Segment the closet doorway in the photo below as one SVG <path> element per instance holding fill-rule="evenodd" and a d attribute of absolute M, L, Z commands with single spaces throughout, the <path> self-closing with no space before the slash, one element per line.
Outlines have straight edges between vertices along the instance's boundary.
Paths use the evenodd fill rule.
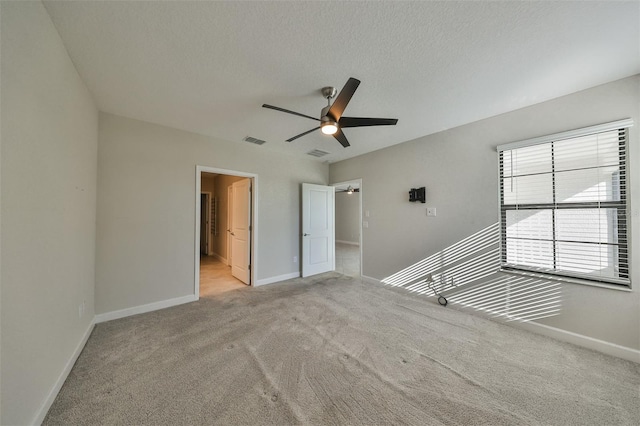
<path fill-rule="evenodd" d="M 195 283 L 194 293 L 198 296 L 208 296 L 245 287 L 253 282 L 255 267 L 255 212 L 257 175 L 198 166 L 196 172 L 196 236 Z"/>

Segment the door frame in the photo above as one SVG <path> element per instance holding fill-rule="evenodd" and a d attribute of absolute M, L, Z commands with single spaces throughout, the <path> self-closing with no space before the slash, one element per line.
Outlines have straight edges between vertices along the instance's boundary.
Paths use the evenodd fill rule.
<path fill-rule="evenodd" d="M 199 298 L 200 274 L 200 236 L 201 204 L 200 198 L 201 190 L 201 181 L 203 172 L 250 178 L 252 182 L 251 201 L 251 218 L 250 222 L 251 226 L 250 242 L 251 246 L 250 253 L 251 259 L 250 286 L 254 286 L 256 281 L 258 268 L 257 266 L 258 222 L 258 174 L 230 170 L 200 165 L 196 165 L 195 170 L 195 216 L 194 249 L 194 294 L 197 301 Z"/>
<path fill-rule="evenodd" d="M 357 179 L 352 179 L 345 181 L 341 182 L 331 183 L 330 186 L 340 186 L 351 183 L 358 182 L 359 186 L 359 191 L 360 195 L 359 200 L 360 200 L 359 207 L 359 237 L 360 271 L 360 276 L 363 277 L 363 225 L 362 227 L 363 221 L 363 181 L 361 177 Z M 335 205 L 334 208 L 335 211 Z"/>

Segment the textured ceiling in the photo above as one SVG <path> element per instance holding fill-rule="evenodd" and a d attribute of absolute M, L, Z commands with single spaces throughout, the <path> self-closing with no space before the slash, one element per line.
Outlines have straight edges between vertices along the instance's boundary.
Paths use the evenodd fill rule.
<path fill-rule="evenodd" d="M 331 152 L 318 160 L 333 162 L 626 77 L 640 72 L 640 2 L 269 2 L 190 2 L 44 1 L 76 67 L 102 111 L 217 137 L 240 144 L 247 135 L 268 141 L 255 149 L 304 154 L 313 149 Z M 347 116 L 399 118 L 398 126 L 344 129 L 352 146 L 346 149 L 318 131 L 288 144 L 285 139 L 316 126 L 316 121 L 261 108 L 264 102 L 317 117 L 325 103 L 318 89 L 329 84 L 341 89 L 350 76 L 363 81 L 345 112 Z"/>

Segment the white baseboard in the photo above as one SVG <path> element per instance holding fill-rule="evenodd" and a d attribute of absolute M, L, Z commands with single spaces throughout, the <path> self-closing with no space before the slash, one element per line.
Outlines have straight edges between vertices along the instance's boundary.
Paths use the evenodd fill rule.
<path fill-rule="evenodd" d="M 532 322 L 519 322 L 512 325 L 532 332 L 550 337 L 610 355 L 627 360 L 640 363 L 640 350 L 634 349 L 597 339 L 587 336 L 538 323 Z"/>
<path fill-rule="evenodd" d="M 294 272 L 277 276 L 261 279 L 256 281 L 255 286 L 259 286 L 278 282 L 294 278 L 299 278 L 300 276 L 300 272 L 298 271 L 299 272 Z"/>
<path fill-rule="evenodd" d="M 72 369 L 77 359 L 85 346 L 87 341 L 93 330 L 95 323 L 95 319 L 91 321 L 91 322 L 71 356 L 67 362 L 47 397 L 41 406 L 32 422 L 29 424 L 39 425 L 43 422 L 54 401 Z"/>
<path fill-rule="evenodd" d="M 99 314 L 95 316 L 95 324 L 130 316 L 153 311 L 199 300 L 194 294 L 180 297 L 147 304 L 110 312 Z"/>
<path fill-rule="evenodd" d="M 228 265 L 228 260 L 220 255 L 214 252 L 211 255 L 226 265 Z"/>
<path fill-rule="evenodd" d="M 361 245 L 357 242 L 353 242 L 341 240 L 335 240 L 335 243 L 339 243 L 344 244 L 357 246 Z"/>

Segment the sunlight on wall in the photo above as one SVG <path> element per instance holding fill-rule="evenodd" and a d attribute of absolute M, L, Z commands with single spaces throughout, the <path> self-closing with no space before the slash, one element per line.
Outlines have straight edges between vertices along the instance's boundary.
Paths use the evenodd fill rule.
<path fill-rule="evenodd" d="M 382 280 L 384 284 L 405 288 L 409 290 L 421 292 L 421 287 L 428 287 L 427 276 L 431 275 L 435 281 L 435 286 L 439 289 L 452 285 L 456 286 L 464 284 L 494 273 L 499 268 L 500 256 L 499 249 L 500 231 L 499 224 L 495 223 L 456 243 Z"/>
<path fill-rule="evenodd" d="M 533 277 L 500 273 L 500 223 L 495 223 L 456 243 L 382 280 L 384 284 L 405 289 L 410 292 L 432 297 L 444 292 L 449 303 L 471 308 L 488 314 L 494 317 L 508 320 L 529 321 L 559 314 L 561 310 L 561 288 L 558 282 Z"/>

